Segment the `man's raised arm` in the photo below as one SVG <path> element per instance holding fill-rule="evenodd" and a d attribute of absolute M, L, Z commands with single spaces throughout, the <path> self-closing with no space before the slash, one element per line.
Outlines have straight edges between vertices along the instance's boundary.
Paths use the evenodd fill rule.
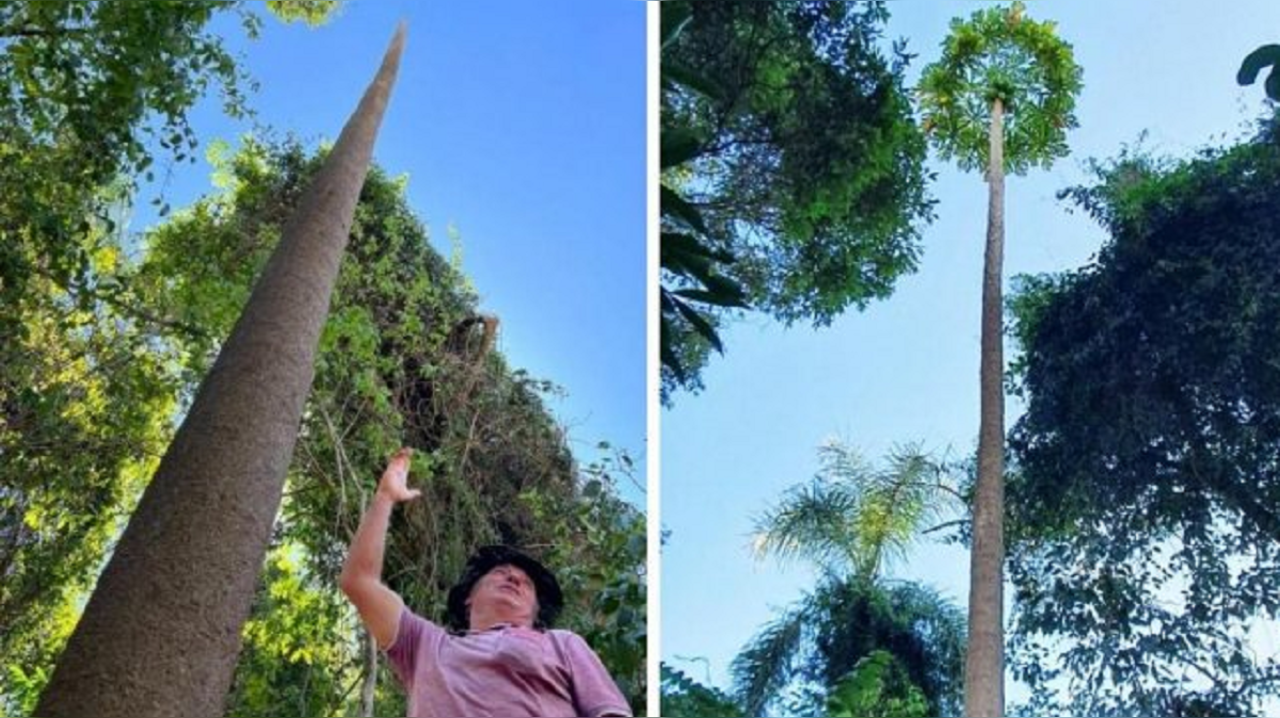
<path fill-rule="evenodd" d="M 403 600 L 382 582 L 382 574 L 386 535 L 392 510 L 396 503 L 417 498 L 421 492 L 407 488 L 407 477 L 411 450 L 403 447 L 391 459 L 355 534 L 339 580 L 339 586 L 357 609 L 363 622 L 380 647 L 386 649 L 395 641 Z"/>

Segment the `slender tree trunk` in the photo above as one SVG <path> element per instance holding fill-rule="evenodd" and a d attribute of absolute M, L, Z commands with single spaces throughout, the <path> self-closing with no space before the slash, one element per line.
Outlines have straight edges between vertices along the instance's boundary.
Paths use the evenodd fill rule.
<path fill-rule="evenodd" d="M 982 301 L 978 473 L 974 511 L 968 616 L 969 638 L 965 669 L 965 715 L 971 718 L 994 718 L 1004 714 L 1003 671 L 1003 487 L 1004 415 L 1002 329 L 1003 196 L 1004 184 L 1003 157 L 1003 105 L 997 98 L 992 107 L 988 176 L 989 190 L 989 209 L 984 268 Z"/>
<path fill-rule="evenodd" d="M 220 716 L 239 652 L 242 625 L 248 616 L 295 443 L 303 406 L 314 375 L 314 356 L 358 198 L 371 158 L 374 141 L 397 73 L 404 34 L 403 24 L 396 32 L 379 71 L 286 228 L 237 323 L 158 468 L 100 580 L 35 712 L 41 716 Z"/>
<path fill-rule="evenodd" d="M 362 630 L 365 640 L 365 671 L 361 694 L 361 710 L 360 715 L 364 718 L 370 718 L 374 717 L 376 689 L 378 672 L 378 650 L 375 637 L 366 630 Z"/>

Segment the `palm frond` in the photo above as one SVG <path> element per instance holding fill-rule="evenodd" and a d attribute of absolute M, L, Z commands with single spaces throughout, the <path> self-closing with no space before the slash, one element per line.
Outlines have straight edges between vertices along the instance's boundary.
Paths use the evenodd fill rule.
<path fill-rule="evenodd" d="M 808 629 L 815 618 L 812 614 L 815 606 L 811 598 L 806 598 L 763 628 L 734 659 L 730 667 L 737 702 L 745 709 L 746 715 L 764 716 L 764 708 L 786 688 L 795 674 L 796 661 L 807 639 Z"/>
<path fill-rule="evenodd" d="M 860 553 L 874 558 L 872 569 L 874 573 L 884 564 L 903 559 L 928 526 L 937 522 L 944 516 L 962 508 L 951 489 L 942 484 L 941 473 L 936 463 L 915 444 L 893 450 L 884 470 L 874 473 L 863 491 L 864 498 L 854 533 L 864 545 Z"/>
<path fill-rule="evenodd" d="M 942 484 L 937 465 L 914 444 L 891 452 L 886 469 L 877 470 L 865 461 L 855 449 L 834 439 L 819 447 L 820 470 L 811 481 L 793 488 L 755 520 L 753 548 L 757 560 L 771 556 L 783 563 L 806 559 L 828 574 L 851 574 L 867 580 L 878 574 L 883 563 L 903 558 L 924 528 L 940 516 L 959 508 L 952 489 Z"/>
<path fill-rule="evenodd" d="M 862 499 L 852 485 L 829 482 L 820 476 L 789 490 L 778 503 L 768 509 L 755 520 L 753 550 L 758 561 L 770 556 L 782 563 L 808 560 L 827 572 L 843 573 L 856 569 L 860 561 L 855 551 L 856 545 L 850 531 Z"/>

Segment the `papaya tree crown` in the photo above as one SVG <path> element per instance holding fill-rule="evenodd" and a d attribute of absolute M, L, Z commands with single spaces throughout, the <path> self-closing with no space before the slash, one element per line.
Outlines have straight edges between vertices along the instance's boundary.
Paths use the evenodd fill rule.
<path fill-rule="evenodd" d="M 964 170 L 983 170 L 988 163 L 990 122 L 995 101 L 999 100 L 1003 109 L 1005 171 L 1020 175 L 1033 166 L 1049 167 L 1055 159 L 1067 155 L 1066 130 L 1078 126 L 1074 113 L 1075 99 L 1082 86 L 1082 70 L 1075 62 L 1071 45 L 1057 36 L 1055 22 L 1037 22 L 1026 17 L 1023 3 L 1015 2 L 1011 5 L 978 10 L 968 20 L 954 19 L 940 59 L 924 68 L 917 90 L 925 130 L 942 158 L 955 161 Z"/>

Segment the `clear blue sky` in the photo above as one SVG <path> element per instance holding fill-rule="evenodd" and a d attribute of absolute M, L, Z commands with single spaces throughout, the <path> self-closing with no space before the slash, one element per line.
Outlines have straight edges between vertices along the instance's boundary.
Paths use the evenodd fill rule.
<path fill-rule="evenodd" d="M 809 572 L 753 562 L 746 549 L 752 518 L 790 486 L 811 477 L 817 468 L 815 448 L 830 436 L 840 436 L 877 461 L 896 444 L 915 440 L 959 456 L 973 451 L 977 433 L 980 283 L 987 191 L 981 177 L 935 162 L 940 177 L 931 189 L 939 201 L 937 221 L 924 231 L 921 270 L 900 281 L 893 296 L 860 314 L 849 313 L 827 329 L 785 328 L 753 317 L 722 332 L 727 356 L 711 358 L 701 396 L 677 395 L 675 408 L 662 414 L 662 524 L 672 532 L 663 554 L 662 657 L 698 678 L 728 687 L 727 664 L 756 630 L 813 584 Z M 1243 56 L 1261 44 L 1280 41 L 1280 3 L 1264 0 L 1211 3 L 1039 1 L 1027 4 L 1032 18 L 1055 20 L 1084 70 L 1084 87 L 1076 108 L 1080 127 L 1068 136 L 1074 154 L 1047 170 L 1007 179 L 1006 276 L 1076 268 L 1097 250 L 1104 236 L 1085 216 L 1067 214 L 1055 191 L 1088 180 L 1081 164 L 1087 157 L 1108 158 L 1149 130 L 1148 147 L 1179 156 L 1235 136 L 1263 109 L 1261 86 L 1237 88 L 1234 78 Z M 909 50 L 919 54 L 909 73 L 913 84 L 922 66 L 936 59 L 949 22 L 990 2 L 890 2 L 889 37 L 907 37 Z M 929 582 L 965 605 L 967 600 L 968 552 L 960 548 L 925 542 L 890 575 Z M 1260 635 L 1255 647 L 1263 654 L 1280 655 L 1279 641 Z M 1006 423 L 1011 426 L 1022 408 L 1011 402 Z M 678 657 L 705 657 L 709 667 Z M 1027 695 L 1015 686 L 1011 700 Z"/>
<path fill-rule="evenodd" d="M 349 0 L 329 24 L 313 29 L 265 18 L 260 39 L 247 42 L 233 15 L 214 24 L 262 87 L 249 101 L 260 123 L 301 137 L 309 146 L 335 138 L 376 69 L 398 20 L 408 21 L 408 36 L 400 74 L 375 150 L 375 160 L 392 174 L 408 173 L 410 204 L 430 228 L 433 245 L 447 257 L 453 248 L 446 228 L 453 226 L 462 240 L 463 268 L 481 295 L 481 310 L 501 318 L 500 347 L 512 366 L 560 384 L 568 396 L 551 407 L 568 427 L 572 448 L 581 461 L 593 458 L 595 443 L 605 439 L 643 462 L 645 450 L 645 94 L 645 4 L 626 0 L 486 3 L 395 0 Z M 166 194 L 174 209 L 211 190 L 208 164 L 174 165 Z M 205 100 L 192 122 L 204 147 L 215 137 L 234 141 L 252 126 L 224 118 L 216 101 Z M 147 226 L 155 217 L 140 208 L 133 229 Z M 641 491 L 628 488 L 623 494 L 643 506 Z"/>

